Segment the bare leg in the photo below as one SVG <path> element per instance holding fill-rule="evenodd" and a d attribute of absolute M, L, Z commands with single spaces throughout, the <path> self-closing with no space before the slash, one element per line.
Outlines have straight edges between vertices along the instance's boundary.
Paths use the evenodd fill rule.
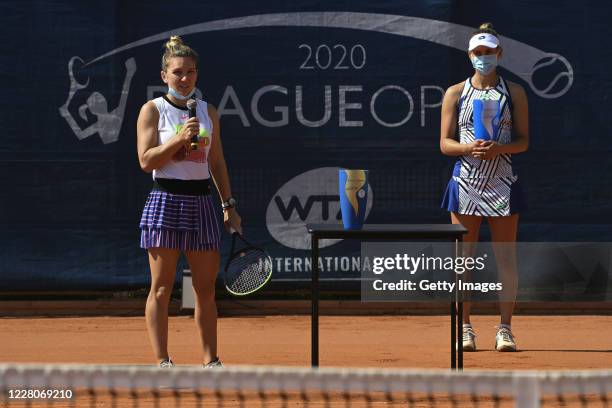
<path fill-rule="evenodd" d="M 168 306 L 174 282 L 177 262 L 180 254 L 179 250 L 163 248 L 150 248 L 148 252 L 151 272 L 151 288 L 147 299 L 145 313 L 148 333 L 156 358 L 160 361 L 169 358 L 168 351 Z"/>
<path fill-rule="evenodd" d="M 451 220 L 453 224 L 462 224 L 469 232 L 463 236 L 462 253 L 462 257 L 470 257 L 474 254 L 479 237 L 479 232 L 482 219 L 482 216 L 464 215 L 452 212 L 451 215 Z M 463 324 L 470 324 L 471 302 L 465 301 L 463 304 Z M 464 280 L 470 280 L 470 274 L 468 273 L 464 273 Z"/>
<path fill-rule="evenodd" d="M 514 309 L 518 283 L 517 263 L 516 254 L 516 241 L 518 225 L 518 214 L 502 217 L 489 217 L 488 220 L 490 229 L 500 278 L 503 287 L 501 294 L 503 301 L 500 301 L 501 324 L 510 325 Z"/>
<path fill-rule="evenodd" d="M 212 361 L 217 355 L 217 309 L 215 299 L 215 283 L 219 267 L 220 259 L 218 251 L 190 251 L 186 253 L 191 268 L 193 288 L 195 295 L 195 321 L 200 337 L 203 349 L 203 358 L 205 364 Z"/>

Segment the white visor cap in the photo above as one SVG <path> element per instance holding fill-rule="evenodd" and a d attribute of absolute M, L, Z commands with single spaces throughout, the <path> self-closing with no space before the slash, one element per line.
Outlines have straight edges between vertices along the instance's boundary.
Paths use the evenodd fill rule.
<path fill-rule="evenodd" d="M 499 41 L 497 37 L 491 34 L 487 33 L 480 33 L 475 35 L 470 39 L 469 44 L 469 52 L 479 46 L 484 46 L 490 48 L 495 48 L 499 46 Z"/>

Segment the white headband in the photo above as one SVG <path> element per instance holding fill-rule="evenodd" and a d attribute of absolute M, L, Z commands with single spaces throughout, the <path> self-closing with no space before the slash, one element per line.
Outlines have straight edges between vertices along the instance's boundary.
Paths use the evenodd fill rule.
<path fill-rule="evenodd" d="M 471 51 L 477 47 L 482 45 L 489 48 L 495 48 L 499 45 L 499 41 L 497 37 L 491 34 L 487 33 L 480 33 L 475 35 L 471 38 L 469 42 L 469 46 L 468 50 Z"/>

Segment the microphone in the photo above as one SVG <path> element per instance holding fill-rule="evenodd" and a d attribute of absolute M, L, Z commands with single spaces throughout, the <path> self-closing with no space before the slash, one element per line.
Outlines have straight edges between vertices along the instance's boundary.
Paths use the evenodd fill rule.
<path fill-rule="evenodd" d="M 186 105 L 188 109 L 189 118 L 197 117 L 196 112 L 197 102 L 193 99 L 189 99 L 186 104 Z M 191 137 L 191 150 L 197 150 L 198 148 L 198 136 L 197 134 Z"/>

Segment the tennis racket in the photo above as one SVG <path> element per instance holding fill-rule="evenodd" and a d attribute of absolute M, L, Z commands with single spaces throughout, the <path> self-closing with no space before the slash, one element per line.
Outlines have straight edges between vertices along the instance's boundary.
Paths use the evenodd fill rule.
<path fill-rule="evenodd" d="M 269 254 L 262 249 L 255 247 L 251 244 L 241 235 L 237 232 L 232 232 L 232 243 L 229 257 L 225 267 L 223 277 L 225 286 L 228 292 L 237 296 L 244 296 L 255 292 L 263 287 L 270 279 L 272 275 L 272 260 Z M 236 242 L 238 238 L 245 245 L 240 249 L 236 249 Z"/>

